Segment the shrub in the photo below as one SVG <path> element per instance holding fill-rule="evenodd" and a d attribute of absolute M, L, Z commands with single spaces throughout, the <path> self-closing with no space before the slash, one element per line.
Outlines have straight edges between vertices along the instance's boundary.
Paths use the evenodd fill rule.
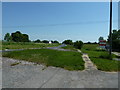
<path fill-rule="evenodd" d="M 83 45 L 83 42 L 81 41 L 78 41 L 74 42 L 74 47 L 78 49 L 81 49 Z"/>
<path fill-rule="evenodd" d="M 44 40 L 41 42 L 45 43 L 49 43 L 49 41 L 48 40 Z"/>
<path fill-rule="evenodd" d="M 73 45 L 73 44 L 72 40 L 66 40 L 61 43 L 66 44 Z"/>

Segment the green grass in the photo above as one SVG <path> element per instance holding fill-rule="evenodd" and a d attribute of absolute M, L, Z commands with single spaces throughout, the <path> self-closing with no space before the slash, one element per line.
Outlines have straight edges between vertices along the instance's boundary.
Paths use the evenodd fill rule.
<path fill-rule="evenodd" d="M 62 47 L 60 48 L 67 49 L 76 51 L 78 50 L 73 47 L 75 46 L 70 45 L 66 45 L 68 46 Z"/>
<path fill-rule="evenodd" d="M 51 44 L 39 43 L 25 42 L 4 42 L 2 43 L 2 47 L 3 51 L 5 49 L 26 49 L 33 48 L 37 48 L 50 47 L 59 46 L 61 44 Z"/>
<path fill-rule="evenodd" d="M 116 61 L 112 60 L 109 59 L 109 55 L 107 51 L 102 50 L 98 49 L 98 44 L 84 44 L 83 48 L 81 49 L 83 53 L 87 53 L 92 61 L 95 63 L 93 64 L 97 64 L 96 65 L 99 70 L 108 71 L 120 71 L 120 68 L 117 66 L 120 66 L 120 61 Z M 116 56 L 112 54 L 112 58 L 115 58 Z"/>
<path fill-rule="evenodd" d="M 3 57 L 7 57 L 17 59 L 24 60 L 32 62 L 35 62 L 39 64 L 45 64 L 47 66 L 52 66 L 59 67 L 70 70 L 83 70 L 84 68 L 84 61 L 82 59 L 81 54 L 77 52 L 67 51 L 61 51 L 46 49 L 38 49 L 34 50 L 27 50 L 19 51 L 5 52 L 3 53 Z"/>

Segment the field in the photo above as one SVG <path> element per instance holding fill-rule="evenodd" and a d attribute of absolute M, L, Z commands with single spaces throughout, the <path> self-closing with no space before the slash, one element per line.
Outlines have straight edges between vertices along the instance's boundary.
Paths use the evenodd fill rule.
<path fill-rule="evenodd" d="M 84 44 L 83 48 L 81 49 L 83 53 L 87 53 L 89 56 L 91 60 L 92 60 L 99 70 L 108 71 L 120 71 L 120 68 L 117 66 L 120 66 L 120 61 L 111 60 L 109 59 L 109 55 L 107 51 L 102 50 L 98 49 L 98 44 Z M 117 56 L 113 55 L 112 54 L 112 58 L 115 58 Z"/>
<path fill-rule="evenodd" d="M 36 49 L 32 50 L 27 50 L 19 51 L 5 52 L 3 53 L 3 57 L 7 57 L 17 59 L 24 60 L 32 62 L 35 62 L 39 64 L 43 64 L 47 66 L 52 66 L 59 67 L 69 70 L 83 70 L 84 68 L 84 61 L 83 61 L 80 53 L 79 52 L 65 51 L 52 50 L 48 49 Z"/>
<path fill-rule="evenodd" d="M 25 60 L 38 63 L 39 64 L 45 64 L 46 66 L 50 66 L 61 67 L 70 70 L 83 70 L 84 68 L 84 61 L 82 59 L 81 54 L 77 52 L 67 51 L 61 51 L 45 49 L 38 49 L 34 50 L 31 50 L 15 51 L 2 53 L 4 57 L 8 57 L 23 60 Z M 104 50 L 100 50 L 98 44 L 84 44 L 81 50 L 83 53 L 87 53 L 89 56 L 92 62 L 97 66 L 98 70 L 109 71 L 120 71 L 120 68 L 117 66 L 120 66 L 120 61 L 111 60 L 109 56 L 108 52 Z M 34 48 L 51 47 L 58 46 L 61 44 L 54 44 L 34 43 L 7 43 L 5 42 L 2 44 L 3 46 L 2 50 L 3 49 L 23 49 Z M 76 50 L 73 46 L 69 45 L 66 46 L 61 48 L 73 50 L 76 51 Z M 116 56 L 112 54 L 112 56 L 111 58 L 116 58 Z"/>
<path fill-rule="evenodd" d="M 16 42 L 18 43 L 14 42 L 3 42 L 2 45 L 2 50 L 7 49 L 26 49 L 33 48 L 37 48 L 50 47 L 59 46 L 61 44 L 51 44 L 45 43 L 47 44 L 43 43 L 36 43 L 28 42 L 30 43 L 26 42 Z"/>
<path fill-rule="evenodd" d="M 61 48 L 66 49 L 77 51 L 77 49 L 75 49 L 72 45 L 68 45 L 64 47 Z"/>

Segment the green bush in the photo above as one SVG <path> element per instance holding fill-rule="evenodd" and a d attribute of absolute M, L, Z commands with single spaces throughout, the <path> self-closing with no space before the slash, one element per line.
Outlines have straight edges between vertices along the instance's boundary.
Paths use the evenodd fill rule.
<path fill-rule="evenodd" d="M 83 42 L 81 41 L 78 41 L 74 42 L 74 47 L 78 49 L 81 49 L 83 45 Z"/>
<path fill-rule="evenodd" d="M 64 44 L 73 45 L 73 44 L 72 40 L 66 40 L 62 42 Z"/>

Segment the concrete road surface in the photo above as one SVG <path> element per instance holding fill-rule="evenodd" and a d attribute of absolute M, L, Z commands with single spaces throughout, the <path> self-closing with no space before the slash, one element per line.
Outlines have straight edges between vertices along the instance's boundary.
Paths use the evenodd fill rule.
<path fill-rule="evenodd" d="M 118 73 L 116 72 L 106 72 L 97 70 L 93 70 L 75 71 L 71 71 L 65 70 L 61 68 L 57 68 L 50 66 L 51 67 L 46 67 L 43 65 L 35 65 L 34 63 L 24 62 L 24 61 L 17 65 L 13 66 L 10 65 L 13 63 L 19 62 L 20 61 L 8 58 L 0 58 L 0 61 L 2 61 L 2 87 L 5 88 L 118 88 Z"/>

